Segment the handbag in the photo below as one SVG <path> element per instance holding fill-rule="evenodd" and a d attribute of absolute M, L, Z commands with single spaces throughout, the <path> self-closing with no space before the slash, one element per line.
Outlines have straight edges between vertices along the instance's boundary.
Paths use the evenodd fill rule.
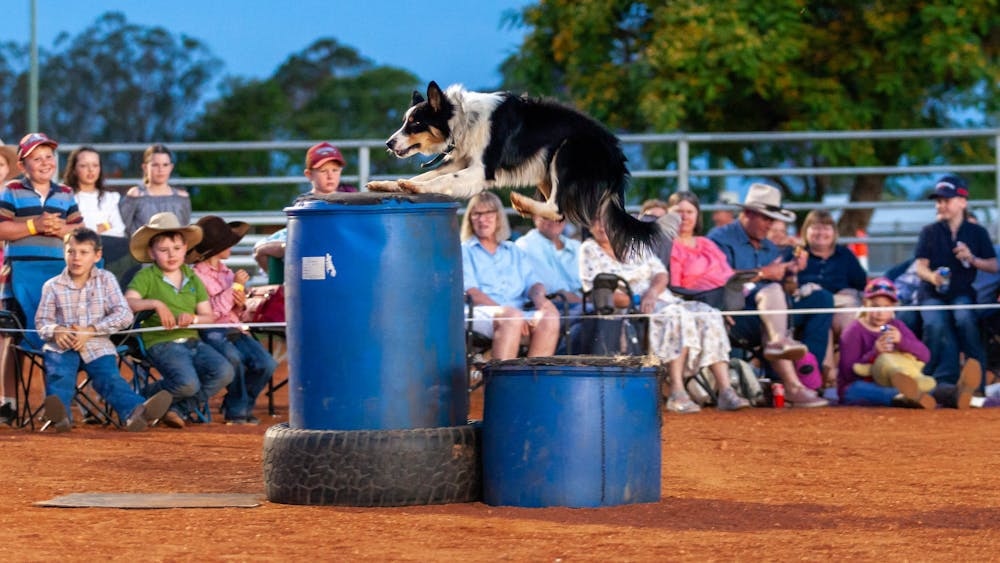
<path fill-rule="evenodd" d="M 272 284 L 252 287 L 248 289 L 245 304 L 245 308 L 241 316 L 241 321 L 249 323 L 274 322 L 285 322 L 284 290 L 282 284 Z"/>

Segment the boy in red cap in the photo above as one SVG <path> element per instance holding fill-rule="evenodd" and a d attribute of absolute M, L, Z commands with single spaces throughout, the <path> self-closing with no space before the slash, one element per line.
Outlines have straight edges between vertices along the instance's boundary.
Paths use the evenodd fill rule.
<path fill-rule="evenodd" d="M 351 186 L 341 185 L 340 180 L 345 161 L 339 149 L 330 143 L 325 141 L 310 147 L 306 154 L 304 174 L 310 181 L 312 187 L 308 195 L 325 195 L 337 192 L 358 192 L 357 188 Z"/>
<path fill-rule="evenodd" d="M 55 149 L 59 144 L 42 132 L 26 134 L 20 141 L 17 151 L 17 166 L 23 177 L 7 182 L 0 190 L 0 241 L 6 242 L 4 261 L 4 274 L 10 275 L 9 263 L 12 259 L 29 260 L 56 260 L 63 263 L 63 237 L 83 222 L 71 189 L 54 181 L 57 165 Z M 8 422 L 16 408 L 14 402 L 13 355 L 8 348 L 7 338 L 0 338 L 0 351 L 5 357 L 0 361 L 4 374 L 3 395 L 0 401 L 0 422 Z M 26 313 L 33 319 L 36 303 L 24 304 L 31 311 L 23 310 L 14 299 L 9 277 L 0 291 L 4 310 L 15 311 L 23 318 Z"/>

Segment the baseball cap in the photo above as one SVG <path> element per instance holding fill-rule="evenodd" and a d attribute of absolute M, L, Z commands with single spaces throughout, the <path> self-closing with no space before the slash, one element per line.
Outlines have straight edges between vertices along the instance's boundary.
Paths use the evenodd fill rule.
<path fill-rule="evenodd" d="M 938 180 L 934 187 L 934 191 L 927 198 L 932 199 L 961 197 L 968 198 L 969 193 L 967 184 L 965 180 L 958 176 L 945 176 Z"/>
<path fill-rule="evenodd" d="M 872 299 L 879 296 L 887 297 L 898 303 L 897 289 L 892 281 L 885 277 L 877 277 L 868 282 L 864 290 L 864 299 Z"/>
<path fill-rule="evenodd" d="M 329 161 L 333 161 L 337 162 L 342 166 L 346 163 L 339 149 L 327 142 L 321 142 L 309 148 L 306 155 L 306 169 L 312 169 L 317 168 Z"/>
<path fill-rule="evenodd" d="M 37 147 L 45 145 L 52 147 L 54 149 L 58 146 L 57 142 L 40 132 L 26 134 L 20 141 L 17 156 L 19 160 L 25 158 L 31 154 Z"/>

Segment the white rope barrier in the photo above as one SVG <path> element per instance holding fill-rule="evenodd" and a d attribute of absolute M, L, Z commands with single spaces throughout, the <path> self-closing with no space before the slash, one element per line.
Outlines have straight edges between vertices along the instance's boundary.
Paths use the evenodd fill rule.
<path fill-rule="evenodd" d="M 718 314 L 735 317 L 744 316 L 791 315 L 854 313 L 888 310 L 896 312 L 903 311 L 968 310 L 990 310 L 1000 308 L 1000 302 L 985 304 L 904 306 L 880 307 L 845 307 L 798 309 L 722 311 L 717 310 L 705 311 L 684 311 L 683 314 L 712 316 Z M 257 323 L 223 324 L 195 324 L 182 328 L 197 330 L 224 329 L 236 329 L 244 331 L 255 329 L 286 328 L 287 322 L 261 322 Z M 628 318 L 645 318 L 674 316 L 682 313 L 668 311 L 661 313 L 612 313 L 605 315 L 599 315 L 595 313 L 576 315 L 559 315 L 559 320 L 573 320 L 583 317 Z M 149 333 L 167 331 L 163 326 L 124 329 L 104 336 Z M 1 328 L 0 334 L 38 333 L 38 329 L 25 329 Z M 528 319 L 534 311 L 526 311 L 527 315 L 515 317 L 503 316 L 493 316 L 492 320 L 518 320 Z M 473 321 L 470 316 L 463 321 Z M 677 305 L 682 305 L 686 301 L 679 301 Z"/>

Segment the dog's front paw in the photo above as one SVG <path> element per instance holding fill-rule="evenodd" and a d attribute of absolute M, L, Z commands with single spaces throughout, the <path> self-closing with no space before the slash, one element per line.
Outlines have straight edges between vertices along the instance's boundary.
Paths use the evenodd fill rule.
<path fill-rule="evenodd" d="M 404 180 L 402 179 L 397 182 L 398 186 L 402 191 L 412 193 L 422 193 L 422 190 L 417 183 L 409 180 Z"/>
<path fill-rule="evenodd" d="M 397 181 L 371 181 L 366 186 L 369 191 L 384 192 L 398 192 L 400 189 Z"/>

